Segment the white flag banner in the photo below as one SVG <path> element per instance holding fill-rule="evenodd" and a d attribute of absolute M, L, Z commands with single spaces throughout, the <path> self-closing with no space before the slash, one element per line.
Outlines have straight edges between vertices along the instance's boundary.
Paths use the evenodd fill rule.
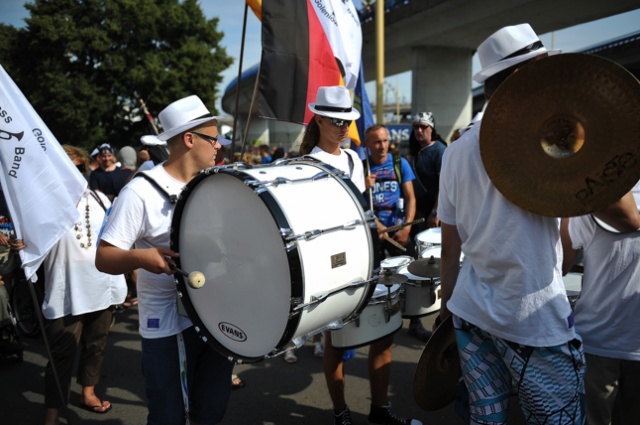
<path fill-rule="evenodd" d="M 344 81 L 346 88 L 353 89 L 356 85 L 357 80 L 360 70 L 360 66 L 362 46 L 362 34 L 360 22 L 356 9 L 351 0 L 311 0 L 310 2 L 315 11 L 328 39 L 334 54 L 341 62 L 345 72 Z"/>
<path fill-rule="evenodd" d="M 76 207 L 87 185 L 86 180 L 76 168 L 54 136 L 1 65 L 0 68 L 0 181 L 18 239 L 23 239 L 26 248 L 20 252 L 23 268 L 27 279 L 32 279 L 45 256 L 53 246 L 80 218 Z"/>

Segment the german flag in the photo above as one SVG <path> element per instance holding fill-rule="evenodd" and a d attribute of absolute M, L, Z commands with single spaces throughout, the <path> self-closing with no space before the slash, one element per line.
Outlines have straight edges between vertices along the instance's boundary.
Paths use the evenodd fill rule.
<path fill-rule="evenodd" d="M 359 70 L 361 49 L 361 32 L 357 15 L 350 1 L 333 0 L 262 0 L 262 55 L 259 80 L 259 91 L 261 96 L 258 113 L 263 117 L 305 124 L 309 122 L 313 115 L 306 106 L 314 101 L 319 86 L 345 85 L 344 81 L 355 80 L 349 72 L 353 67 L 357 67 L 356 76 Z M 345 32 L 360 35 L 343 43 L 339 35 Z"/>

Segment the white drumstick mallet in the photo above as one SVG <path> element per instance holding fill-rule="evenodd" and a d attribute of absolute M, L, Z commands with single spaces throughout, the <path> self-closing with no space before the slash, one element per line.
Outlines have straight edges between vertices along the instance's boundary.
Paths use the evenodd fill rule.
<path fill-rule="evenodd" d="M 187 278 L 187 282 L 189 286 L 195 289 L 200 289 L 206 283 L 206 279 L 203 273 L 198 271 L 194 271 L 190 273 L 188 273 L 176 267 L 171 267 L 178 273 Z"/>

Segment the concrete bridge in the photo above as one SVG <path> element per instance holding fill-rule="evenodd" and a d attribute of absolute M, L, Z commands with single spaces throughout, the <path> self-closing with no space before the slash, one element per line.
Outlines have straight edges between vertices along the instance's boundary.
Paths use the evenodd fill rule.
<path fill-rule="evenodd" d="M 433 111 L 438 131 L 447 140 L 454 129 L 467 125 L 476 110 L 482 107 L 482 97 L 478 90 L 472 91 L 472 58 L 478 44 L 496 30 L 506 25 L 529 22 L 539 35 L 640 8 L 638 0 L 496 0 L 484 1 L 462 0 L 412 0 L 385 13 L 385 76 L 412 70 L 412 90 L 410 112 Z M 251 124 L 250 139 L 259 139 L 269 144 L 269 133 L 274 144 L 288 147 L 296 139 L 299 125 L 254 119 Z M 587 52 L 607 56 L 631 70 L 640 70 L 640 36 L 620 45 L 609 45 Z M 375 80 L 375 22 L 370 20 L 362 24 L 363 36 L 363 59 L 366 81 Z M 240 84 L 241 88 L 239 109 L 241 122 L 245 122 L 257 71 L 257 65 L 244 72 Z M 235 80 L 227 88 L 222 100 L 223 110 L 233 114 L 235 107 Z M 406 116 L 408 105 L 403 105 L 402 114 Z"/>

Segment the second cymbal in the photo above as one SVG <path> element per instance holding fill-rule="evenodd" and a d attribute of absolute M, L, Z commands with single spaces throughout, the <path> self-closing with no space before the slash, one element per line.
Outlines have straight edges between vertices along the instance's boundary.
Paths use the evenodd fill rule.
<path fill-rule="evenodd" d="M 396 274 L 385 272 L 379 278 L 377 283 L 382 285 L 391 286 L 396 284 L 400 284 L 405 282 L 409 279 L 405 276 L 400 274 Z"/>
<path fill-rule="evenodd" d="M 433 256 L 417 260 L 410 263 L 407 269 L 411 273 L 417 276 L 429 278 L 436 278 L 440 276 L 440 259 Z"/>

